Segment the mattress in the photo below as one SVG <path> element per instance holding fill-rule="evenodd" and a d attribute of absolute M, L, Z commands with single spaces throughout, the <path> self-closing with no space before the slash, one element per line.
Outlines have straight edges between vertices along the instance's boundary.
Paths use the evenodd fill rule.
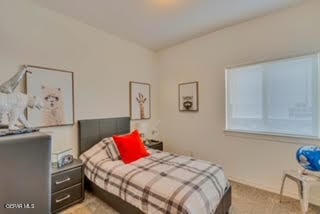
<path fill-rule="evenodd" d="M 196 159 L 190 157 L 149 149 L 150 156 L 138 160 L 129 164 L 124 164 L 121 160 L 113 161 L 110 159 L 104 149 L 96 145 L 81 155 L 80 158 L 85 164 L 84 172 L 87 178 L 106 191 L 115 195 L 136 207 L 145 213 L 186 213 L 209 214 L 214 213 L 216 208 L 229 186 L 228 181 L 221 167 L 210 162 Z"/>

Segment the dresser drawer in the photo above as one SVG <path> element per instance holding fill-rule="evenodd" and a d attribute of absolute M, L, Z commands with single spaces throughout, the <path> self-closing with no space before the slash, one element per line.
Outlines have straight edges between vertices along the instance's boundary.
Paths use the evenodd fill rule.
<path fill-rule="evenodd" d="M 80 184 L 67 188 L 61 191 L 52 194 L 51 199 L 51 210 L 55 211 L 56 210 L 69 205 L 74 202 L 81 199 L 82 195 L 82 193 L 81 184 Z"/>
<path fill-rule="evenodd" d="M 52 175 L 51 192 L 53 193 L 57 191 L 61 190 L 65 188 L 81 182 L 81 177 L 82 179 L 81 172 L 81 167 L 78 167 L 71 170 L 67 170 L 60 173 L 59 173 Z"/>

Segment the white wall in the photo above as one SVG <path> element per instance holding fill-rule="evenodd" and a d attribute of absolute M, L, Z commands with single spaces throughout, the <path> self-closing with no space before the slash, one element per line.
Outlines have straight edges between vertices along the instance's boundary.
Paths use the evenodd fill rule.
<path fill-rule="evenodd" d="M 298 140 L 298 144 L 279 142 L 290 140 L 281 138 L 263 138 L 256 136 L 229 134 L 224 133 L 225 119 L 224 68 L 230 66 L 283 57 L 313 52 L 320 49 L 320 29 L 318 25 L 320 18 L 319 7 L 320 9 L 320 0 L 310 0 L 299 6 L 292 8 L 244 23 L 217 31 L 200 38 L 194 39 L 162 51 L 158 53 L 160 66 L 161 86 L 160 104 L 161 114 L 161 130 L 166 150 L 180 153 L 193 154 L 197 157 L 215 162 L 223 165 L 228 175 L 233 179 L 273 191 L 279 191 L 281 175 L 284 169 L 294 169 L 298 168 L 295 158 L 295 152 L 303 140 Z M 199 81 L 200 107 L 199 113 L 179 113 L 178 108 L 178 83 L 192 81 Z M 296 190 L 291 188 L 291 194 Z"/>
<path fill-rule="evenodd" d="M 0 82 L 5 81 L 18 71 L 21 65 L 26 64 L 69 70 L 74 72 L 75 82 L 75 120 L 81 119 L 125 116 L 129 116 L 129 80 L 152 83 L 152 118 L 151 123 L 157 120 L 157 76 L 155 65 L 154 53 L 135 44 L 121 39 L 64 16 L 40 7 L 29 0 L 0 0 Z M 73 126 L 46 129 L 42 131 L 52 131 L 54 136 L 54 151 L 73 147 L 75 155 L 77 150 L 77 124 Z"/>
<path fill-rule="evenodd" d="M 21 65 L 28 64 L 70 70 L 75 72 L 75 120 L 79 119 L 124 116 L 129 116 L 129 103 L 128 84 L 130 80 L 152 83 L 152 117 L 151 124 L 161 118 L 161 134 L 165 141 L 165 149 L 173 152 L 193 154 L 197 157 L 222 164 L 230 177 L 268 190 L 278 191 L 282 169 L 298 168 L 294 157 L 298 144 L 280 142 L 288 139 L 254 137 L 241 135 L 227 135 L 223 132 L 225 123 L 224 110 L 224 69 L 228 66 L 293 55 L 307 53 L 320 49 L 320 29 L 318 25 L 320 18 L 320 0 L 310 0 L 300 6 L 221 30 L 200 38 L 192 40 L 155 54 L 133 43 L 121 39 L 36 5 L 29 0 L 0 0 L 0 82 L 4 81 L 17 71 Z M 196 80 L 200 81 L 200 113 L 178 113 L 178 83 Z M 77 125 L 67 127 L 51 128 L 55 137 L 54 150 L 72 147 L 76 152 L 77 142 Z"/>

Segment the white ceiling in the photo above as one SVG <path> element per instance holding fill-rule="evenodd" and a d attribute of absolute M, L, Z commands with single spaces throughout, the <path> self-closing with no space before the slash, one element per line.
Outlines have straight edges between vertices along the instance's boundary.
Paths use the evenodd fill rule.
<path fill-rule="evenodd" d="M 253 18 L 264 15 L 277 10 L 289 7 L 305 0 L 207 0 L 33 0 L 42 6 L 79 20 L 90 25 L 128 40 L 133 41 L 153 50 L 159 50 L 218 29 Z"/>

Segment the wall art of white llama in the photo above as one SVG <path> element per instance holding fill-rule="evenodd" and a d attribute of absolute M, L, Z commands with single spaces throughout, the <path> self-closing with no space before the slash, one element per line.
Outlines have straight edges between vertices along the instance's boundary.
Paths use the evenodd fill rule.
<path fill-rule="evenodd" d="M 151 99 L 150 101 L 151 88 L 150 84 L 146 83 L 134 82 L 130 81 L 130 116 L 132 120 L 136 120 L 149 119 L 151 118 Z"/>
<path fill-rule="evenodd" d="M 26 87 L 27 93 L 33 94 L 42 98 L 43 108 L 39 111 L 27 110 L 27 117 L 30 124 L 34 127 L 47 127 L 69 125 L 74 125 L 73 83 L 73 72 L 55 69 L 33 66 L 27 66 L 28 71 L 32 72 L 32 75 L 27 74 L 26 79 Z"/>

